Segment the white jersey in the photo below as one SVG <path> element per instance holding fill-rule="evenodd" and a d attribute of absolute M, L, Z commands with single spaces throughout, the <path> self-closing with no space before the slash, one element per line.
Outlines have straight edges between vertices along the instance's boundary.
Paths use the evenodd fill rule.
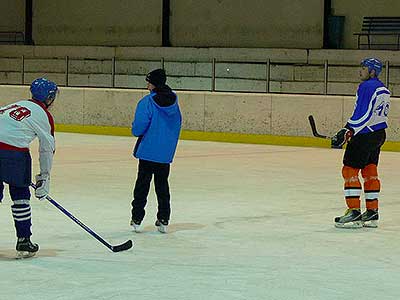
<path fill-rule="evenodd" d="M 39 140 L 39 151 L 40 169 L 41 173 L 50 173 L 53 155 L 55 150 L 54 125 L 53 119 L 43 103 L 33 100 L 23 100 L 0 108 L 0 149 L 9 149 L 19 151 L 29 150 L 29 145 L 37 136 Z"/>

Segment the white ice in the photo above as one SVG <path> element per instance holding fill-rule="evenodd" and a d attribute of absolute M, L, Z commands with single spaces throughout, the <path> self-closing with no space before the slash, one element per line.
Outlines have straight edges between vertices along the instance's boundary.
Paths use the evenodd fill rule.
<path fill-rule="evenodd" d="M 48 202 L 32 198 L 33 232 L 32 240 L 40 245 L 40 251 L 34 259 L 14 260 L 15 234 L 10 208 L 11 202 L 8 194 L 0 206 L 0 300 L 70 300 L 81 299 L 144 300 L 151 299 L 176 300 L 185 299 L 228 300 L 250 299 L 283 300 L 372 299 L 387 300 L 400 298 L 400 256 L 398 182 L 398 172 L 400 165 L 400 153 L 382 152 L 379 170 L 382 183 L 380 202 L 380 227 L 376 229 L 347 230 L 334 228 L 332 219 L 345 211 L 342 187 L 341 168 L 342 150 L 190 141 L 180 141 L 170 176 L 172 215 L 168 234 L 157 233 L 155 226 L 156 202 L 153 186 L 149 196 L 143 233 L 133 233 L 129 227 L 131 198 L 137 170 L 137 162 L 131 155 L 135 138 L 92 135 L 57 133 L 57 149 L 54 162 L 50 195 L 85 224 L 113 245 L 132 239 L 135 244 L 133 250 L 117 253 L 111 252 Z M 34 172 L 38 170 L 36 143 L 32 148 Z"/>

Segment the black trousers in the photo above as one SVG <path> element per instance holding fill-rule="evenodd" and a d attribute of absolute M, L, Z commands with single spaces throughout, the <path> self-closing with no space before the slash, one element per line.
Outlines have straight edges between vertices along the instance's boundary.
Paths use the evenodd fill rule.
<path fill-rule="evenodd" d="M 168 180 L 170 169 L 170 164 L 166 163 L 160 163 L 143 160 L 139 160 L 138 174 L 133 194 L 134 198 L 132 202 L 132 219 L 137 222 L 141 222 L 145 215 L 145 208 L 152 178 L 154 173 L 154 182 L 158 203 L 158 208 L 157 219 L 169 221 L 171 209 L 170 208 L 170 196 Z"/>
<path fill-rule="evenodd" d="M 365 167 L 369 164 L 373 164 L 378 165 L 381 147 L 384 143 L 386 139 L 386 133 L 384 129 L 378 131 L 365 134 L 360 134 L 352 137 L 347 145 L 344 156 L 343 161 L 343 165 L 351 167 L 361 169 Z"/>

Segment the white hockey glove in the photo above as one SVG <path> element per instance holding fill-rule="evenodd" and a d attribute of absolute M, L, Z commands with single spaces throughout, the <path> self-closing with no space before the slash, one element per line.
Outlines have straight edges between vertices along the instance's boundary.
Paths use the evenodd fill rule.
<path fill-rule="evenodd" d="M 49 174 L 43 173 L 45 174 L 39 174 L 35 176 L 36 181 L 36 185 L 35 196 L 40 200 L 44 200 L 47 195 L 49 194 L 50 182 L 50 178 Z"/>

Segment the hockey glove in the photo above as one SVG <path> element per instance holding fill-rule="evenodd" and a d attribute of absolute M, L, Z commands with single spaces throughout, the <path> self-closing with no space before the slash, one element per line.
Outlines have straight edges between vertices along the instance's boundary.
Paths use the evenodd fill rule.
<path fill-rule="evenodd" d="M 353 131 L 347 128 L 343 128 L 340 130 L 332 137 L 331 142 L 331 147 L 334 148 L 342 148 L 343 145 L 350 140 L 353 134 Z"/>
<path fill-rule="evenodd" d="M 36 186 L 35 195 L 39 200 L 43 200 L 49 193 L 50 182 L 50 178 L 49 174 L 39 174 L 35 176 L 36 182 Z"/>

